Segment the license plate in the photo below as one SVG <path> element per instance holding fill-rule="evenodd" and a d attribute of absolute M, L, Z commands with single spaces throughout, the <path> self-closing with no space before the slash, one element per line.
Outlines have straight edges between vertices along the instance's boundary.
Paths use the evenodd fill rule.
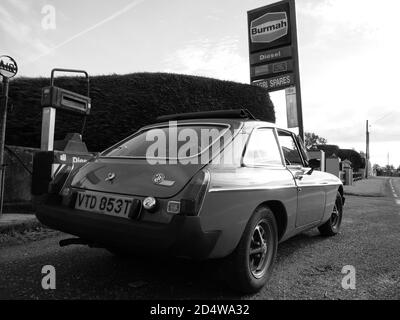
<path fill-rule="evenodd" d="M 129 211 L 133 203 L 133 199 L 128 197 L 115 196 L 107 195 L 95 192 L 78 192 L 75 205 L 76 209 L 87 211 L 101 213 L 109 215 L 123 217 L 128 218 Z"/>

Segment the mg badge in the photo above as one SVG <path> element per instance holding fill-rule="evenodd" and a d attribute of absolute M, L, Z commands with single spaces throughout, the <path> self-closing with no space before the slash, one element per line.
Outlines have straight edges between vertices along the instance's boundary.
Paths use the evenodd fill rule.
<path fill-rule="evenodd" d="M 110 181 L 112 183 L 116 176 L 115 173 L 111 172 L 110 172 L 105 179 L 105 181 Z"/>
<path fill-rule="evenodd" d="M 161 184 L 165 179 L 165 175 L 162 173 L 156 173 L 153 177 L 153 182 L 158 185 L 159 184 Z"/>
<path fill-rule="evenodd" d="M 168 187 L 174 186 L 175 182 L 176 181 L 170 180 L 165 179 L 165 175 L 162 173 L 158 173 L 153 176 L 153 183 L 157 185 Z"/>

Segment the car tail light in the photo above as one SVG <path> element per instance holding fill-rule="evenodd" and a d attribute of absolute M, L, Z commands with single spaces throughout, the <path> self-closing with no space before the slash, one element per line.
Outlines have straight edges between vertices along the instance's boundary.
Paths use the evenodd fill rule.
<path fill-rule="evenodd" d="M 210 182 L 210 175 L 209 171 L 204 169 L 197 173 L 193 178 L 189 184 L 185 193 L 185 198 L 181 199 L 180 206 L 180 213 L 184 215 L 193 216 L 198 215 L 200 210 Z"/>
<path fill-rule="evenodd" d="M 50 182 L 48 192 L 51 194 L 58 194 L 60 193 L 63 186 L 72 170 L 72 166 L 64 165 L 56 172 L 54 177 L 52 181 Z"/>

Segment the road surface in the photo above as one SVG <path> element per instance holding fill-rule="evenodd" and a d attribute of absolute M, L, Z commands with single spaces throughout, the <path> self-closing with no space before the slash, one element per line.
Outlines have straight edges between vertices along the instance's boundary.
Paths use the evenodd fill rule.
<path fill-rule="evenodd" d="M 58 247 L 58 241 L 68 236 L 60 233 L 50 234 L 35 241 L 24 241 L 20 244 L 10 243 L 3 243 L 0 248 L 0 299 L 193 299 L 198 298 L 221 299 L 239 298 L 244 299 L 400 299 L 400 178 L 387 179 L 386 197 L 363 197 L 351 196 L 347 197 L 341 234 L 331 238 L 322 238 L 316 230 L 307 232 L 280 244 L 274 273 L 268 285 L 258 294 L 247 296 L 241 296 L 231 290 L 221 279 L 221 270 L 215 261 L 201 263 L 154 257 L 134 257 L 128 260 L 120 259 L 102 249 L 92 249 L 82 246 Z M 56 290 L 44 290 L 40 284 L 43 276 L 41 272 L 43 265 L 53 265 L 56 271 Z M 355 268 L 355 289 L 343 289 L 342 284 L 343 277 L 342 268 L 349 265 Z"/>

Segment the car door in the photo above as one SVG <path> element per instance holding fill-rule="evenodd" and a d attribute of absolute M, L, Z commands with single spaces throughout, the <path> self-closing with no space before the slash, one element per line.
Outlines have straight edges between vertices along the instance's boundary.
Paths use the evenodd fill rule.
<path fill-rule="evenodd" d="M 285 130 L 277 130 L 278 134 L 278 138 L 286 165 L 292 174 L 296 184 L 298 193 L 296 221 L 296 227 L 300 227 L 308 225 L 321 220 L 324 213 L 326 193 L 325 190 L 321 184 L 321 178 L 318 171 L 314 171 L 307 167 L 306 158 L 305 160 L 300 151 L 300 147 L 297 142 L 293 133 Z"/>
<path fill-rule="evenodd" d="M 292 229 L 295 223 L 295 219 L 297 204 L 297 187 L 292 175 L 285 166 L 277 139 L 275 128 L 261 127 L 254 129 L 246 146 L 245 153 L 243 157 L 243 164 L 246 169 L 245 173 L 247 177 L 251 177 L 251 181 L 245 178 L 240 180 L 255 189 L 259 189 L 263 194 L 264 201 L 273 200 L 281 201 L 285 206 L 288 217 L 288 224 Z"/>

